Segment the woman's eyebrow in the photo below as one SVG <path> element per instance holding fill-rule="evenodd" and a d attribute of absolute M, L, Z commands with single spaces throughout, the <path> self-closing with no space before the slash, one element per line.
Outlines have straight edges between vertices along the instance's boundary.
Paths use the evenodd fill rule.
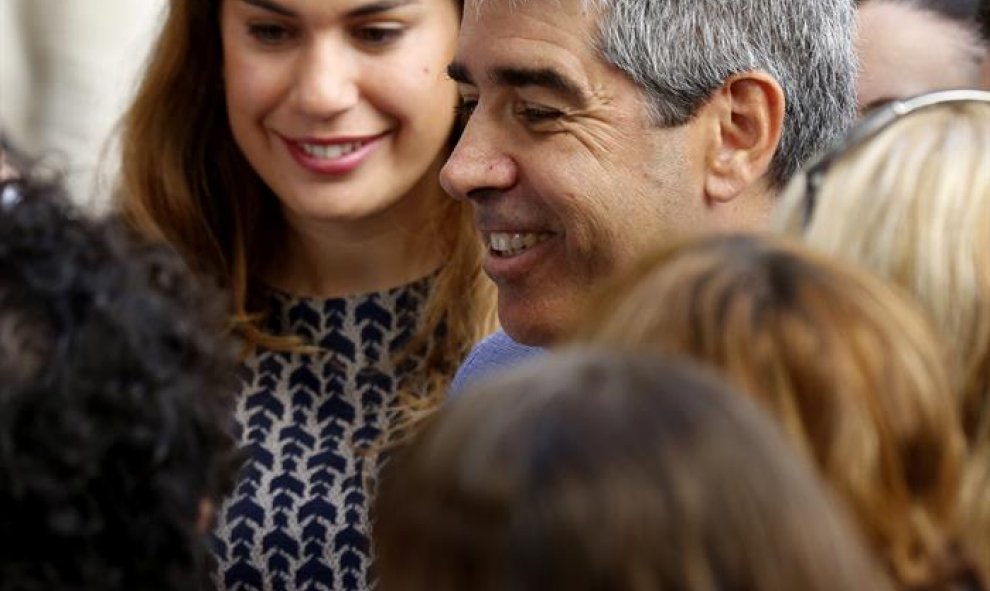
<path fill-rule="evenodd" d="M 348 17 L 354 18 L 370 16 L 395 9 L 407 5 L 416 3 L 420 0 L 380 0 L 362 5 L 347 12 Z"/>
<path fill-rule="evenodd" d="M 295 17 L 298 15 L 291 10 L 271 0 L 240 0 L 246 4 L 284 16 L 289 17 Z"/>

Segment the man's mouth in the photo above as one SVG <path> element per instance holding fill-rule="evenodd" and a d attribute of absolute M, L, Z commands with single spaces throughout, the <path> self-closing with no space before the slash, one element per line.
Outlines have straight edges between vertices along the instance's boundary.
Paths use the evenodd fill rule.
<path fill-rule="evenodd" d="M 494 256 L 504 258 L 517 256 L 550 238 L 553 235 L 549 233 L 489 233 L 487 242 L 490 253 Z"/>

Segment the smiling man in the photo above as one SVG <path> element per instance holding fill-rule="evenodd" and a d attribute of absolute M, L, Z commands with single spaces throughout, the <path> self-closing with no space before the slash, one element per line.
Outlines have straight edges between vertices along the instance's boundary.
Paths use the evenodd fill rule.
<path fill-rule="evenodd" d="M 763 228 L 778 189 L 797 168 L 845 129 L 855 115 L 852 2 L 723 0 L 467 0 L 458 48 L 448 73 L 459 83 L 465 129 L 440 178 L 448 193 L 474 203 L 478 229 L 489 248 L 483 268 L 499 287 L 499 317 L 508 336 L 499 332 L 473 351 L 455 383 L 455 391 L 480 374 L 530 352 L 517 345 L 549 346 L 565 332 L 590 289 L 664 240 L 712 232 Z"/>

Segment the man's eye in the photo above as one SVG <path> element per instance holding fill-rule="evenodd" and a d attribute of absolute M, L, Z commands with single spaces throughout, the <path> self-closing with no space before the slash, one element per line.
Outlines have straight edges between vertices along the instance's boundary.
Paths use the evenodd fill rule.
<path fill-rule="evenodd" d="M 284 43 L 292 39 L 293 35 L 293 31 L 283 25 L 267 23 L 261 24 L 253 24 L 248 26 L 248 31 L 251 36 L 263 44 L 268 45 L 276 45 Z"/>
<path fill-rule="evenodd" d="M 369 26 L 356 29 L 353 34 L 355 38 L 370 45 L 386 45 L 399 39 L 405 33 L 405 28 L 398 26 Z"/>
<path fill-rule="evenodd" d="M 564 114 L 559 110 L 546 107 L 532 105 L 526 104 L 521 107 L 518 112 L 521 117 L 530 123 L 537 123 L 549 121 L 557 119 Z"/>

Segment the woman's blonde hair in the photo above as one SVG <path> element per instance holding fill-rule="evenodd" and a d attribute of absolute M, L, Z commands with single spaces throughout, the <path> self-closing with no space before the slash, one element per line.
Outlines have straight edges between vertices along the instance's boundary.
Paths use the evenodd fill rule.
<path fill-rule="evenodd" d="M 766 591 L 888 590 L 886 577 L 864 547 L 843 511 L 833 504 L 808 464 L 789 448 L 771 421 L 720 380 L 690 364 L 643 355 L 621 355 L 590 351 L 569 351 L 500 378 L 446 406 L 385 471 L 376 505 L 374 535 L 380 591 L 631 591 L 740 589 Z"/>
<path fill-rule="evenodd" d="M 174 246 L 197 272 L 216 278 L 232 292 L 234 329 L 245 339 L 248 351 L 257 346 L 278 349 L 298 347 L 298 341 L 264 332 L 265 301 L 256 281 L 284 230 L 278 202 L 240 152 L 229 127 L 225 103 L 219 18 L 220 0 L 171 0 L 166 20 L 134 102 L 123 121 L 122 136 L 123 166 L 119 206 L 126 220 L 150 238 L 164 240 Z M 431 392 L 424 398 L 406 396 L 407 409 L 429 410 L 441 402 L 452 372 L 471 346 L 495 327 L 494 289 L 481 272 L 481 245 L 472 227 L 469 205 L 449 198 L 436 222 L 449 257 L 437 276 L 423 314 L 420 332 L 408 349 L 427 350 L 421 374 L 427 381 L 408 390 Z"/>
<path fill-rule="evenodd" d="M 951 531 L 965 446 L 937 338 L 910 299 L 865 272 L 843 266 L 794 245 L 755 236 L 729 236 L 672 246 L 651 256 L 618 279 L 593 301 L 574 337 L 615 348 L 648 349 L 704 361 L 721 370 L 729 380 L 772 412 L 794 443 L 816 463 L 827 480 L 851 508 L 864 533 L 903 589 L 936 589 L 959 573 Z"/>
<path fill-rule="evenodd" d="M 990 578 L 990 163 L 990 92 L 985 99 L 940 103 L 895 119 L 877 133 L 834 155 L 830 168 L 817 174 L 813 211 L 808 209 L 808 175 L 798 175 L 786 189 L 775 223 L 779 229 L 818 249 L 863 266 L 910 291 L 927 310 L 958 363 L 954 378 L 964 428 L 971 446 L 970 463 L 963 494 L 963 527 L 977 557 Z"/>

